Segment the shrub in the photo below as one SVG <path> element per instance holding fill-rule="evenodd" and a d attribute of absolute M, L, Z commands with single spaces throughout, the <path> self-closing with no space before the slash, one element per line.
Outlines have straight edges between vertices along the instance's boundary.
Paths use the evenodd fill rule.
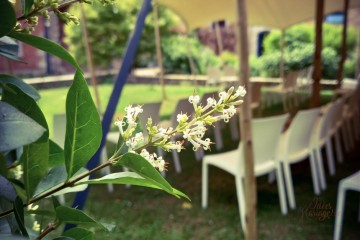
<path fill-rule="evenodd" d="M 345 78 L 355 78 L 355 66 L 356 62 L 354 58 L 349 58 L 345 61 L 344 65 L 344 69 L 343 76 Z"/>

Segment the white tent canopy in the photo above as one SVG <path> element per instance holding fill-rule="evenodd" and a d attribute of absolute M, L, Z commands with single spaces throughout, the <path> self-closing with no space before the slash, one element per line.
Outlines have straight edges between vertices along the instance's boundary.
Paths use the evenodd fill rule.
<path fill-rule="evenodd" d="M 250 0 L 247 2 L 248 24 L 254 26 L 264 26 L 274 28 L 284 29 L 290 26 L 304 21 L 313 20 L 315 16 L 315 8 L 316 0 Z M 158 3 L 167 7 L 172 10 L 182 18 L 189 31 L 206 25 L 212 22 L 221 20 L 234 21 L 236 20 L 236 0 L 157 0 Z M 324 14 L 327 14 L 339 11 L 343 11 L 344 0 L 325 0 L 325 5 Z M 350 0 L 350 7 L 360 7 L 360 0 Z"/>

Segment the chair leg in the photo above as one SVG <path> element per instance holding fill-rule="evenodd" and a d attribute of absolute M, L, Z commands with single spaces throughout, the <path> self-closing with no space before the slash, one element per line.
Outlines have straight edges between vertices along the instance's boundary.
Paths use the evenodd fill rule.
<path fill-rule="evenodd" d="M 273 171 L 269 173 L 268 176 L 268 183 L 270 184 L 274 182 L 276 178 L 276 173 L 277 172 Z"/>
<path fill-rule="evenodd" d="M 292 180 L 290 164 L 289 164 L 285 162 L 283 164 L 284 169 L 284 173 L 285 177 L 286 187 L 289 203 L 289 205 L 291 209 L 295 209 L 296 207 L 294 192 L 293 184 Z"/>
<path fill-rule="evenodd" d="M 178 152 L 176 150 L 172 150 L 172 154 L 175 167 L 176 173 L 180 173 L 181 171 L 181 167 L 180 163 L 179 156 Z"/>
<path fill-rule="evenodd" d="M 244 232 L 246 231 L 245 212 L 245 198 L 244 187 L 243 182 L 241 176 L 237 175 L 235 176 L 237 195 L 239 208 L 239 212 L 241 223 L 242 228 Z"/>
<path fill-rule="evenodd" d="M 340 128 L 336 131 L 335 136 L 335 142 L 336 148 L 337 160 L 339 163 L 343 163 L 343 153 L 342 151 L 339 132 L 341 130 Z"/>
<path fill-rule="evenodd" d="M 216 122 L 215 125 L 214 131 L 215 137 L 215 142 L 216 148 L 217 150 L 221 150 L 223 147 L 223 143 L 221 129 L 220 122 Z"/>
<path fill-rule="evenodd" d="M 100 159 L 101 163 L 105 163 L 108 159 L 107 153 L 106 146 L 104 146 L 101 152 Z M 111 173 L 110 168 L 111 167 L 107 167 L 103 169 L 102 170 L 102 175 L 107 175 Z M 112 193 L 114 190 L 113 184 L 107 184 L 107 188 L 109 193 Z"/>
<path fill-rule="evenodd" d="M 343 219 L 344 205 L 346 197 L 346 190 L 342 188 L 341 182 L 338 190 L 337 200 L 336 215 L 335 221 L 334 236 L 334 240 L 340 240 L 341 238 L 342 225 Z"/>
<path fill-rule="evenodd" d="M 233 141 L 239 140 L 239 130 L 238 123 L 237 119 L 239 118 L 236 117 L 234 117 L 230 119 L 230 126 L 231 136 Z"/>
<path fill-rule="evenodd" d="M 332 147 L 331 141 L 331 137 L 329 137 L 326 141 L 326 148 L 327 158 L 329 170 L 330 175 L 333 176 L 335 175 L 335 168 L 333 152 Z"/>
<path fill-rule="evenodd" d="M 203 160 L 202 167 L 202 208 L 207 208 L 208 204 L 208 164 L 204 161 Z"/>
<path fill-rule="evenodd" d="M 341 133 L 342 137 L 345 147 L 345 151 L 348 152 L 350 151 L 350 145 L 348 136 L 350 132 L 348 128 L 348 124 L 347 121 L 349 120 L 345 119 L 344 122 L 344 123 L 341 130 L 342 130 Z"/>
<path fill-rule="evenodd" d="M 281 211 L 283 215 L 287 215 L 288 211 L 287 207 L 287 203 L 286 199 L 284 183 L 283 177 L 281 169 L 281 166 L 280 163 L 276 170 L 277 186 L 278 186 L 279 196 Z M 274 173 L 273 171 L 272 173 Z"/>
<path fill-rule="evenodd" d="M 204 151 L 201 147 L 199 150 L 195 151 L 195 157 L 197 161 L 201 161 L 202 157 L 203 159 L 204 153 Z"/>
<path fill-rule="evenodd" d="M 314 148 L 314 153 L 313 153 L 316 159 L 317 167 L 319 175 L 320 185 L 321 189 L 324 190 L 328 187 L 327 186 L 325 176 L 323 161 L 321 154 L 321 150 L 320 148 L 316 148 L 315 150 Z"/>
<path fill-rule="evenodd" d="M 320 190 L 317 172 L 316 166 L 316 162 L 313 151 L 312 153 L 311 151 L 310 156 L 310 164 L 312 177 L 314 192 L 317 196 L 318 195 L 320 194 Z"/>

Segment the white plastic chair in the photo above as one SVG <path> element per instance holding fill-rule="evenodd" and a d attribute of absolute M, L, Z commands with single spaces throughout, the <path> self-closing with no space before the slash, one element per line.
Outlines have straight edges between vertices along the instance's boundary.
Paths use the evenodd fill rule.
<path fill-rule="evenodd" d="M 324 170 L 323 161 L 321 153 L 321 150 L 325 145 L 328 164 L 330 175 L 334 175 L 335 173 L 334 157 L 333 152 L 331 141 L 331 132 L 330 130 L 331 126 L 331 122 L 335 108 L 335 104 L 333 102 L 329 102 L 325 107 L 321 109 L 321 115 L 316 124 L 314 128 L 314 132 L 313 137 L 311 141 L 313 149 L 315 155 L 319 173 L 318 171 L 320 182 L 320 186 L 322 190 L 326 190 L 326 183 Z"/>
<path fill-rule="evenodd" d="M 316 161 L 311 144 L 311 134 L 313 130 L 315 124 L 320 112 L 320 108 L 314 108 L 316 109 L 304 110 L 300 111 L 296 114 L 291 123 L 289 127 L 283 135 L 282 133 L 280 144 L 280 151 L 279 155 L 284 168 L 284 173 L 289 204 L 291 209 L 295 209 L 296 205 L 295 201 L 294 190 L 291 173 L 291 164 L 306 160 L 309 157 L 314 191 L 316 195 L 320 194 L 320 191 L 316 166 Z"/>
<path fill-rule="evenodd" d="M 271 172 L 276 171 L 277 183 L 279 195 L 281 211 L 284 215 L 287 214 L 287 208 L 285 192 L 280 162 L 277 155 L 278 144 L 281 132 L 285 122 L 288 117 L 288 113 L 284 115 L 266 118 L 261 118 L 252 120 L 252 139 L 255 165 L 254 166 L 255 175 L 260 176 Z M 235 178 L 241 223 L 243 229 L 245 229 L 245 203 L 243 179 L 244 179 L 244 143 L 240 142 L 238 149 L 218 154 L 208 155 L 203 158 L 202 173 L 202 207 L 207 209 L 208 203 L 208 166 L 212 165 L 232 174 Z"/>
<path fill-rule="evenodd" d="M 337 202 L 335 222 L 334 235 L 334 240 L 340 240 L 341 238 L 342 225 L 343 219 L 344 207 L 346 200 L 346 191 L 349 190 L 360 192 L 360 170 L 352 175 L 341 180 L 338 187 Z M 360 222 L 360 211 L 359 209 L 358 221 Z"/>
<path fill-rule="evenodd" d="M 216 86 L 220 84 L 221 76 L 221 70 L 217 67 L 209 67 L 206 72 L 207 78 L 206 85 L 214 85 Z"/>

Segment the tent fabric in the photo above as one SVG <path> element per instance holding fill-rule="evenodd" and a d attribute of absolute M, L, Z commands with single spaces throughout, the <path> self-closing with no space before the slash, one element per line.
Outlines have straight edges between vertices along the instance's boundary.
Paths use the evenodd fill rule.
<path fill-rule="evenodd" d="M 292 25 L 305 21 L 314 19 L 316 0 L 247 0 L 248 20 L 249 25 L 256 26 L 263 26 L 273 28 L 285 29 Z M 183 20 L 187 27 L 188 31 L 211 24 L 211 22 L 224 20 L 232 22 L 236 21 L 236 0 L 157 0 L 158 4 L 166 6 L 180 16 Z M 325 6 L 324 13 L 327 14 L 340 11 L 343 11 L 344 0 L 325 0 Z M 350 0 L 350 7 L 360 7 L 360 0 Z"/>

